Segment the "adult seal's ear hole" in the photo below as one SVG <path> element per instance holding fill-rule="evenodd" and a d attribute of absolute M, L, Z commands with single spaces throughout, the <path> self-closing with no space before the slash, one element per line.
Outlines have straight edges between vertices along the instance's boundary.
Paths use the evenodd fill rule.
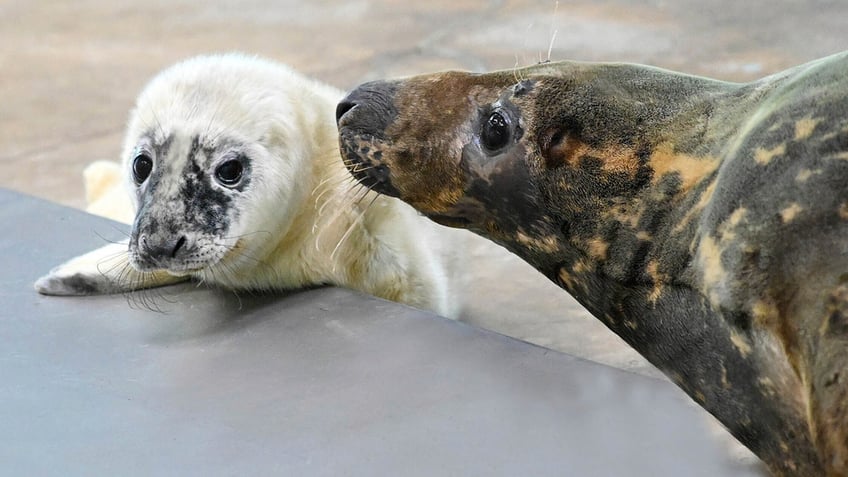
<path fill-rule="evenodd" d="M 566 164 L 568 159 L 567 142 L 568 144 L 567 136 L 564 130 L 559 128 L 551 128 L 544 133 L 540 144 L 540 148 L 546 169 L 556 169 Z"/>
<path fill-rule="evenodd" d="M 513 93 L 515 97 L 520 97 L 525 95 L 529 93 L 533 88 L 534 83 L 530 80 L 525 80 L 516 84 L 513 89 Z"/>

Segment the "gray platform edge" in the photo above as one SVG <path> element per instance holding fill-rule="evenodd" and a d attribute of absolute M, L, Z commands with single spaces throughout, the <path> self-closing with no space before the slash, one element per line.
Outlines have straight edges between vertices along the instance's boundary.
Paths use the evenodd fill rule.
<path fill-rule="evenodd" d="M 0 475 L 427 475 L 676 476 L 761 475 L 761 469 L 742 468 L 730 460 L 707 429 L 703 411 L 692 406 L 681 392 L 666 382 L 638 376 L 344 289 L 324 288 L 274 296 L 252 296 L 183 285 L 141 295 L 79 298 L 41 297 L 32 290 L 32 281 L 61 261 L 125 235 L 125 228 L 103 219 L 0 188 L 0 255 L 3 263 L 0 294 Z M 164 312 L 136 307 L 145 296 Z"/>

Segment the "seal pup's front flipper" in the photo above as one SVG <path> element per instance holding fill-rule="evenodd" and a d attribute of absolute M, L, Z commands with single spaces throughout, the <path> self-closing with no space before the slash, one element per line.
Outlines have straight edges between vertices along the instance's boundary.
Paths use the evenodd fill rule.
<path fill-rule="evenodd" d="M 60 265 L 36 281 L 34 285 L 36 292 L 47 295 L 71 296 L 106 294 L 127 292 L 140 289 L 163 286 L 188 280 L 188 276 L 174 276 L 164 271 L 140 272 L 130 265 L 128 258 L 128 241 L 110 244 L 74 258 Z"/>

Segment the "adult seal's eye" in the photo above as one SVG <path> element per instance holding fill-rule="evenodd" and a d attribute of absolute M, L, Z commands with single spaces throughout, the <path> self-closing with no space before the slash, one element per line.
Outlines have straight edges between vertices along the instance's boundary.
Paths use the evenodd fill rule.
<path fill-rule="evenodd" d="M 132 167 L 133 177 L 136 184 L 139 185 L 143 183 L 149 176 L 153 167 L 153 161 L 151 157 L 145 153 L 140 153 L 133 160 Z"/>
<path fill-rule="evenodd" d="M 244 168 L 242 162 L 236 159 L 229 160 L 219 165 L 215 171 L 215 177 L 218 182 L 227 187 L 232 187 L 238 184 L 242 179 Z"/>
<path fill-rule="evenodd" d="M 509 143 L 510 137 L 510 130 L 509 123 L 505 117 L 500 112 L 492 112 L 483 125 L 481 136 L 482 145 L 489 151 L 493 152 L 501 149 Z"/>

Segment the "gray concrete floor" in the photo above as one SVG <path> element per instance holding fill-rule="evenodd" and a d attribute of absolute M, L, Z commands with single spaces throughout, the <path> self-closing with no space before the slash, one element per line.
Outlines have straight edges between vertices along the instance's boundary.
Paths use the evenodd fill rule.
<path fill-rule="evenodd" d="M 749 80 L 838 51 L 848 45 L 848 2 L 781 0 L 703 0 L 509 1 L 436 0 L 416 3 L 387 0 L 303 1 L 250 0 L 207 2 L 199 0 L 150 0 L 142 3 L 128 0 L 0 0 L 0 185 L 75 207 L 85 206 L 80 171 L 94 159 L 117 159 L 126 115 L 139 89 L 160 69 L 194 54 L 235 50 L 258 54 L 286 63 L 303 72 L 345 90 L 370 79 L 448 69 L 483 70 L 508 68 L 549 59 L 638 62 L 735 81 Z M 475 246 L 470 309 L 466 321 L 532 342 L 636 372 L 657 375 L 655 370 L 560 290 L 517 259 L 492 246 Z"/>

